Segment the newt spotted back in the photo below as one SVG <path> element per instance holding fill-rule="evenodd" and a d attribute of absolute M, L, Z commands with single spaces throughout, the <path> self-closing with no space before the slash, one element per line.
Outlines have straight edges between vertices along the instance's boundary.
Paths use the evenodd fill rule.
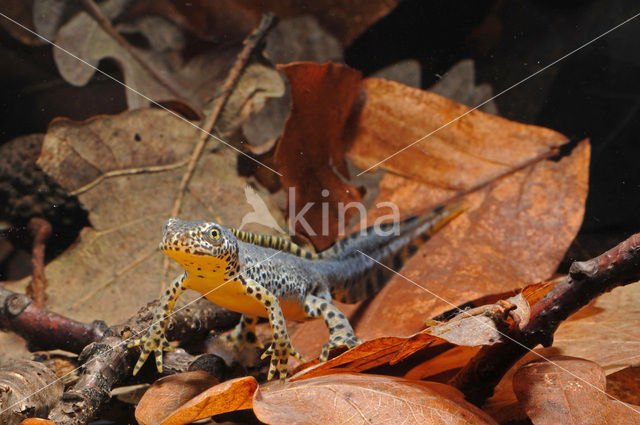
<path fill-rule="evenodd" d="M 464 210 L 462 203 L 438 207 L 428 214 L 412 217 L 400 222 L 373 226 L 354 233 L 338 241 L 333 247 L 316 254 L 305 250 L 286 239 L 259 235 L 226 228 L 216 223 L 171 219 L 166 223 L 160 249 L 184 267 L 184 273 L 175 279 L 164 292 L 154 315 L 154 323 L 144 336 L 129 345 L 142 345 L 142 353 L 134 369 L 135 376 L 151 352 L 155 353 L 157 369 L 162 372 L 162 350 L 170 347 L 166 339 L 164 329 L 178 297 L 187 289 L 195 289 L 211 301 L 223 307 L 243 314 L 241 321 L 232 332 L 223 338 L 240 346 L 247 344 L 262 346 L 255 336 L 256 317 L 268 317 L 272 329 L 273 341 L 262 357 L 271 357 L 268 379 L 272 379 L 277 370 L 282 380 L 286 375 L 289 355 L 300 357 L 291 344 L 284 319 L 305 320 L 322 317 L 330 330 L 330 340 L 323 346 L 320 361 L 327 360 L 330 349 L 344 346 L 350 348 L 360 343 L 347 319 L 332 302 L 333 299 L 344 302 L 356 302 L 374 294 L 384 286 L 392 274 L 390 270 L 375 263 L 377 261 L 396 271 L 434 233 Z"/>

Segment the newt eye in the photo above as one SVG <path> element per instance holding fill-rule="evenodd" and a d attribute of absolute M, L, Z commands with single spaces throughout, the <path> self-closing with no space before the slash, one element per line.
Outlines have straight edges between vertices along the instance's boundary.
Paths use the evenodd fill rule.
<path fill-rule="evenodd" d="M 211 240 L 215 242 L 215 241 L 219 241 L 221 236 L 220 230 L 216 227 L 211 227 L 208 231 L 208 235 Z"/>

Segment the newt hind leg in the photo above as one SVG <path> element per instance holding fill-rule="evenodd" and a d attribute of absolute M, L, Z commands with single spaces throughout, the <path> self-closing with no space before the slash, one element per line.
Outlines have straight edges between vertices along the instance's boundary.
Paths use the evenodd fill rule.
<path fill-rule="evenodd" d="M 264 349 L 264 345 L 259 340 L 256 335 L 255 326 L 257 322 L 257 317 L 243 314 L 240 321 L 231 332 L 221 337 L 221 340 L 225 342 L 233 345 L 235 349 L 241 350 L 247 346 L 256 347 L 260 349 Z"/>
<path fill-rule="evenodd" d="M 352 348 L 362 343 L 362 340 L 355 336 L 353 329 L 349 322 L 341 311 L 333 304 L 328 300 L 312 295 L 307 295 L 304 308 L 306 316 L 312 318 L 323 317 L 326 324 L 330 332 L 330 338 L 328 343 L 324 344 L 320 357 L 320 361 L 326 361 L 329 355 L 329 351 L 333 348 L 343 347 Z"/>

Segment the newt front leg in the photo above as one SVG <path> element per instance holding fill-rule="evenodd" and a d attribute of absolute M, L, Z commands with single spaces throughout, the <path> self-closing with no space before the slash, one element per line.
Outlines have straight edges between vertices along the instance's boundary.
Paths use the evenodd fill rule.
<path fill-rule="evenodd" d="M 141 338 L 135 340 L 129 343 L 127 347 L 142 346 L 141 354 L 134 368 L 133 375 L 136 375 L 145 362 L 151 352 L 155 352 L 156 365 L 158 372 L 162 373 L 163 367 L 162 358 L 164 349 L 173 350 L 165 336 L 165 329 L 176 302 L 179 297 L 187 288 L 183 283 L 187 277 L 186 272 L 174 280 L 165 290 L 161 297 L 158 305 L 154 312 L 152 324 Z"/>
<path fill-rule="evenodd" d="M 261 357 L 263 359 L 270 356 L 271 358 L 267 380 L 272 380 L 278 370 L 280 380 L 284 380 L 287 374 L 287 365 L 289 356 L 293 356 L 303 361 L 302 356 L 293 348 L 286 328 L 285 319 L 278 300 L 270 291 L 252 279 L 246 278 L 241 280 L 246 293 L 252 296 L 260 302 L 266 309 L 271 327 L 273 340 L 271 344 Z"/>

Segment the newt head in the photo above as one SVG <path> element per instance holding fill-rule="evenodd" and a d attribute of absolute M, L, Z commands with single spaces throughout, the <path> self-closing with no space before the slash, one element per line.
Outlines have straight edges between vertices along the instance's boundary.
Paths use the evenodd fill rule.
<path fill-rule="evenodd" d="M 239 269 L 238 264 L 238 241 L 231 231 L 216 223 L 203 221 L 185 221 L 175 218 L 171 218 L 165 223 L 163 231 L 163 238 L 159 247 L 165 254 L 176 261 L 193 277 L 212 279 L 225 279 L 236 273 Z"/>

